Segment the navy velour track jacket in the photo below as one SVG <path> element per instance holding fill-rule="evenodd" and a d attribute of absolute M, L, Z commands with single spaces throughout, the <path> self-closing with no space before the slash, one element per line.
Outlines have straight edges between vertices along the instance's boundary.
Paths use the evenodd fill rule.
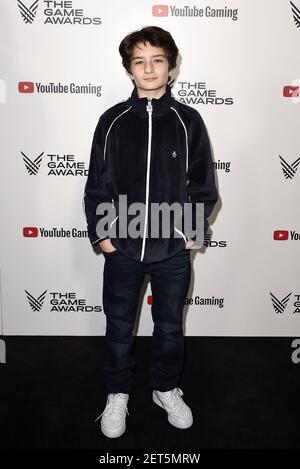
<path fill-rule="evenodd" d="M 193 227 L 197 226 L 195 202 L 204 202 L 204 233 L 208 228 L 208 219 L 218 198 L 213 165 L 208 135 L 202 118 L 197 110 L 175 99 L 172 95 L 170 86 L 167 85 L 165 94 L 158 99 L 143 97 L 139 97 L 135 86 L 130 97 L 106 110 L 100 117 L 94 133 L 91 151 L 88 176 L 85 187 L 83 202 L 87 225 L 88 235 L 91 244 L 96 246 L 102 239 L 110 238 L 115 248 L 133 259 L 146 263 L 162 261 L 185 248 L 187 236 L 183 228 L 184 222 L 171 221 L 170 237 L 151 237 L 150 203 L 171 203 L 178 202 L 182 208 L 184 203 L 192 202 L 193 214 Z M 134 202 L 142 202 L 145 208 L 139 237 L 119 236 L 119 195 L 126 195 L 128 205 Z M 111 230 L 115 227 L 115 234 L 110 232 L 99 234 L 99 222 L 108 213 L 96 214 L 98 203 L 108 202 L 113 210 L 114 216 L 112 222 L 107 224 Z M 127 226 L 138 213 L 134 215 L 127 215 Z"/>

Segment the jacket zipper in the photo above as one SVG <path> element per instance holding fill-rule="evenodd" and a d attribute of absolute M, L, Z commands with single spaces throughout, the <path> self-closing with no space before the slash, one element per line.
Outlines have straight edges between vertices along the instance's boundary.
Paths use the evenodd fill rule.
<path fill-rule="evenodd" d="M 152 98 L 148 98 L 148 102 L 146 108 L 146 109 L 148 113 L 148 140 L 147 161 L 147 165 L 146 188 L 146 205 L 145 216 L 144 229 L 142 247 L 141 256 L 140 260 L 142 263 L 144 256 L 145 250 L 146 234 L 148 218 L 149 195 L 149 190 L 150 168 L 151 153 L 152 131 L 152 113 L 153 109 L 152 104 Z"/>

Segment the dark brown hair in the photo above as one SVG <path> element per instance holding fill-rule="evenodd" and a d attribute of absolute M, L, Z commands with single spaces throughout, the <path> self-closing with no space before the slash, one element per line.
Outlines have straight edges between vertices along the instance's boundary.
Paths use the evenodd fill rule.
<path fill-rule="evenodd" d="M 122 63 L 126 70 L 130 73 L 130 64 L 134 48 L 138 43 L 142 43 L 146 45 L 147 41 L 153 46 L 162 48 L 164 51 L 168 60 L 169 66 L 169 71 L 176 67 L 178 49 L 170 33 L 159 27 L 155 26 L 149 26 L 141 29 L 142 30 L 135 31 L 127 35 L 121 42 L 119 46 L 119 52 L 122 58 Z"/>

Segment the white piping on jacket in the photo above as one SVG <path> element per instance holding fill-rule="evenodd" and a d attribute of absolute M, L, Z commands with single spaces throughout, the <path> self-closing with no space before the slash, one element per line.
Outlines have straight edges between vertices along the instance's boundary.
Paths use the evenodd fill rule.
<path fill-rule="evenodd" d="M 111 221 L 110 228 L 118 218 L 118 214 L 112 222 Z"/>
<path fill-rule="evenodd" d="M 103 236 L 99 238 L 95 241 L 91 244 L 94 244 L 101 240 L 102 239 L 106 238 L 106 235 Z M 109 226 L 111 227 L 116 220 L 118 219 L 118 215 L 117 215 L 114 220 L 113 220 Z"/>
<path fill-rule="evenodd" d="M 185 134 L 186 146 L 186 173 L 188 170 L 188 165 L 189 161 L 188 160 L 189 156 L 188 149 L 188 136 L 186 127 L 184 123 L 177 110 L 171 106 L 170 108 L 176 113 L 184 129 Z"/>
<path fill-rule="evenodd" d="M 186 237 L 183 232 L 178 229 L 175 227 L 174 226 L 175 230 L 176 231 L 182 236 L 186 243 L 188 241 Z"/>
<path fill-rule="evenodd" d="M 145 238 L 147 227 L 148 216 L 149 194 L 149 187 L 150 167 L 151 153 L 152 131 L 152 110 L 153 112 L 152 103 L 152 98 L 148 98 L 148 103 L 146 107 L 148 114 L 148 139 L 147 162 L 147 167 L 146 190 L 146 207 L 145 216 L 144 231 L 143 236 L 142 251 L 140 261 L 142 262 L 144 257 L 145 247 L 145 243 L 146 239 Z"/>
<path fill-rule="evenodd" d="M 181 117 L 176 109 L 171 106 L 170 108 L 175 112 L 179 119 L 184 129 L 185 134 L 186 148 L 186 173 L 187 175 L 189 164 L 189 160 L 188 141 L 188 135 L 186 127 Z M 184 238 L 185 242 L 189 242 L 188 241 L 186 237 L 183 232 L 182 232 L 175 227 L 175 230 Z M 189 196 L 188 197 L 189 202 L 191 198 L 190 196 Z M 188 181 L 187 182 L 188 184 Z"/>
<path fill-rule="evenodd" d="M 132 106 L 131 106 L 128 108 L 116 117 L 111 124 L 106 134 L 105 138 L 105 142 L 103 154 L 104 161 L 105 161 L 105 157 L 107 142 L 108 136 L 111 129 L 116 120 L 131 109 Z M 85 211 L 85 201 L 86 191 L 83 196 L 82 203 L 82 205 L 85 217 L 87 223 L 87 219 Z M 101 238 L 100 238 L 91 244 L 94 244 L 103 238 L 102 236 Z M 112 225 L 114 221 L 119 217 L 117 216 L 115 220 L 112 222 L 110 226 Z M 112 204 L 114 207 L 114 202 L 112 198 Z M 125 99 L 124 101 L 126 101 Z"/>
<path fill-rule="evenodd" d="M 120 117 L 125 113 L 129 111 L 130 110 L 132 106 L 131 106 L 128 108 L 115 118 L 111 124 L 106 134 L 105 141 L 104 150 L 103 154 L 104 153 L 104 159 L 105 161 L 105 157 L 107 142 L 108 136 L 111 129 L 116 120 Z"/>

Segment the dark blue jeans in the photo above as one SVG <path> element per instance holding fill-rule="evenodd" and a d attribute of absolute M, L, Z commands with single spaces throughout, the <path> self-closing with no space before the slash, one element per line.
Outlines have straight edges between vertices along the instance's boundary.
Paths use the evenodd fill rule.
<path fill-rule="evenodd" d="M 184 249 L 175 255 L 160 262 L 145 264 L 130 258 L 118 250 L 108 253 L 104 253 L 105 261 L 103 276 L 103 305 L 106 318 L 106 356 L 102 372 L 103 382 L 107 393 L 129 393 L 132 387 L 134 370 L 136 362 L 132 349 L 134 337 L 133 332 L 141 289 L 146 272 L 150 274 L 152 297 L 151 313 L 154 325 L 152 341 L 150 376 L 150 384 L 152 388 L 161 391 L 168 391 L 177 386 L 183 369 L 184 361 L 184 339 L 182 327 L 183 308 L 188 291 L 191 277 L 190 249 Z"/>

